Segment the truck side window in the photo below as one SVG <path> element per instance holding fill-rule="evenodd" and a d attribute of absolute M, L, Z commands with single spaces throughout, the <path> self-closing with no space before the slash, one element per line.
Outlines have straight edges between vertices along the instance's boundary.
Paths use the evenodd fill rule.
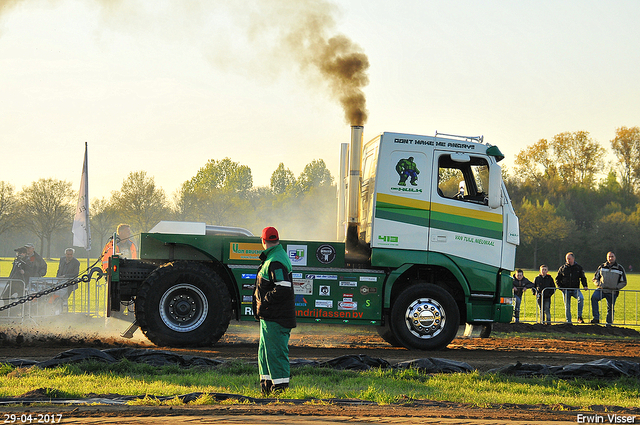
<path fill-rule="evenodd" d="M 459 191 L 459 182 L 464 180 L 461 170 L 453 168 L 445 167 L 441 165 L 438 171 L 438 193 L 441 197 L 448 198 L 454 198 Z"/>
<path fill-rule="evenodd" d="M 461 201 L 478 203 L 483 204 L 487 204 L 487 192 L 489 184 L 489 168 L 488 163 L 485 158 L 471 156 L 469 162 L 459 162 L 452 160 L 450 155 L 441 155 L 438 161 L 438 184 L 437 191 L 439 196 L 445 198 L 456 199 Z"/>

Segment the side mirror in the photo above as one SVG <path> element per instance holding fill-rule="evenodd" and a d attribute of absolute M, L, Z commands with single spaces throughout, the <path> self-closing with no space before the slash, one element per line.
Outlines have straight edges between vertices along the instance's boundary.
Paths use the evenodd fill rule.
<path fill-rule="evenodd" d="M 491 164 L 489 172 L 489 187 L 488 206 L 493 209 L 499 208 L 502 204 L 502 182 L 501 167 L 497 164 Z"/>

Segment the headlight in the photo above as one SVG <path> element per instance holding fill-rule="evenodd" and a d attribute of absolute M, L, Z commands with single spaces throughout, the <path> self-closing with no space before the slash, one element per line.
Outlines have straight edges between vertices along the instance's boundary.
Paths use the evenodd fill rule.
<path fill-rule="evenodd" d="M 500 300 L 500 304 L 513 304 L 513 298 L 511 297 L 501 297 Z"/>

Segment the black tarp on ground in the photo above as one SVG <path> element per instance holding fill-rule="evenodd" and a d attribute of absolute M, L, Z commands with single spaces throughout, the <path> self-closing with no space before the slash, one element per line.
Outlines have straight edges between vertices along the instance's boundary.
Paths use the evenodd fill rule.
<path fill-rule="evenodd" d="M 359 355 L 345 355 L 329 360 L 320 363 L 318 366 L 341 370 L 368 370 L 374 368 L 390 368 L 390 363 L 385 360 L 381 359 L 372 358 L 366 355 L 361 354 Z"/>
<path fill-rule="evenodd" d="M 195 356 L 181 355 L 164 351 L 148 349 L 120 348 L 115 348 L 100 350 L 93 348 L 76 348 L 61 353 L 48 360 L 40 362 L 30 361 L 19 359 L 5 361 L 1 362 L 11 364 L 17 367 L 36 366 L 43 368 L 55 367 L 60 365 L 78 363 L 84 361 L 93 360 L 108 363 L 116 363 L 124 359 L 136 363 L 142 363 L 154 366 L 177 365 L 182 367 L 205 366 L 212 367 L 223 363 L 223 361 L 209 358 Z"/>
<path fill-rule="evenodd" d="M 422 358 L 401 362 L 394 365 L 394 368 L 401 369 L 414 368 L 426 373 L 464 373 L 471 372 L 475 369 L 466 363 L 452 360 L 436 358 Z"/>
<path fill-rule="evenodd" d="M 550 366 L 542 364 L 529 364 L 517 362 L 516 364 L 493 369 L 489 370 L 489 372 L 525 377 L 530 376 L 552 376 L 562 378 L 614 378 L 627 376 L 630 377 L 640 377 L 640 363 L 619 360 L 603 359 L 605 358 L 585 363 L 574 363 L 563 366 Z"/>
<path fill-rule="evenodd" d="M 179 354 L 153 349 L 113 348 L 102 350 L 91 348 L 76 348 L 61 353 L 48 360 L 40 362 L 29 360 L 18 359 L 3 361 L 16 367 L 25 367 L 34 366 L 46 368 L 92 360 L 110 363 L 116 363 L 124 359 L 136 363 L 140 363 L 156 366 L 177 365 L 181 367 L 215 367 L 225 362 L 221 360 Z M 516 364 L 493 369 L 488 372 L 522 376 L 551 376 L 565 378 L 611 378 L 627 376 L 640 378 L 640 363 L 602 358 L 598 360 L 586 363 L 575 363 L 562 366 L 552 366 L 541 364 L 529 364 L 517 362 Z M 414 368 L 426 373 L 464 373 L 476 370 L 467 363 L 438 358 L 422 358 L 402 362 L 392 365 L 388 361 L 361 354 L 341 356 L 327 361 L 318 361 L 302 359 L 295 359 L 290 362 L 292 367 L 308 366 L 323 367 L 341 370 L 361 371 L 376 368 L 394 368 L 399 369 Z"/>
<path fill-rule="evenodd" d="M 165 351 L 149 349 L 121 348 L 113 348 L 102 350 L 91 348 L 75 348 L 61 353 L 48 360 L 40 362 L 29 360 L 18 359 L 2 361 L 17 367 L 37 366 L 43 368 L 55 367 L 60 365 L 77 363 L 90 360 L 99 361 L 107 363 L 116 363 L 124 359 L 136 363 L 142 363 L 154 366 L 177 365 L 183 367 L 192 367 L 197 366 L 214 367 L 223 363 L 225 361 L 203 357 L 183 355 Z M 429 373 L 443 373 L 466 372 L 473 370 L 468 364 L 451 360 L 432 358 L 418 359 L 400 363 L 392 366 L 388 361 L 361 354 L 357 355 L 346 355 L 325 361 L 318 361 L 303 359 L 291 359 L 291 367 L 311 366 L 331 368 L 341 370 L 353 370 L 360 371 L 375 368 L 406 368 L 413 367 Z"/>
<path fill-rule="evenodd" d="M 463 362 L 438 358 L 421 358 L 402 362 L 392 365 L 387 361 L 382 359 L 372 358 L 366 355 L 361 354 L 359 355 L 346 355 L 322 362 L 303 359 L 296 359 L 291 361 L 292 367 L 306 366 L 327 367 L 340 370 L 356 370 L 360 371 L 367 370 L 374 368 L 388 368 L 401 369 L 414 368 L 426 373 L 461 373 L 470 372 L 475 369 L 468 364 Z"/>

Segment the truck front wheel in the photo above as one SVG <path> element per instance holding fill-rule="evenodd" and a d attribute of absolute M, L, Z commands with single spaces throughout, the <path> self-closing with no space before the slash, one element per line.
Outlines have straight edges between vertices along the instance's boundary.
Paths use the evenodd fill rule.
<path fill-rule="evenodd" d="M 143 283 L 136 297 L 136 319 L 145 336 L 153 343 L 160 346 L 208 346 L 218 341 L 228 328 L 231 312 L 231 302 L 227 288 L 221 278 L 212 270 L 202 263 L 181 261 L 166 264 L 153 271 Z"/>
<path fill-rule="evenodd" d="M 395 336 L 403 346 L 410 349 L 429 350 L 437 350 L 446 347 L 455 337 L 459 324 L 459 309 L 453 297 L 443 288 L 431 284 L 419 283 L 407 288 L 397 297 L 392 307 L 390 324 Z"/>

